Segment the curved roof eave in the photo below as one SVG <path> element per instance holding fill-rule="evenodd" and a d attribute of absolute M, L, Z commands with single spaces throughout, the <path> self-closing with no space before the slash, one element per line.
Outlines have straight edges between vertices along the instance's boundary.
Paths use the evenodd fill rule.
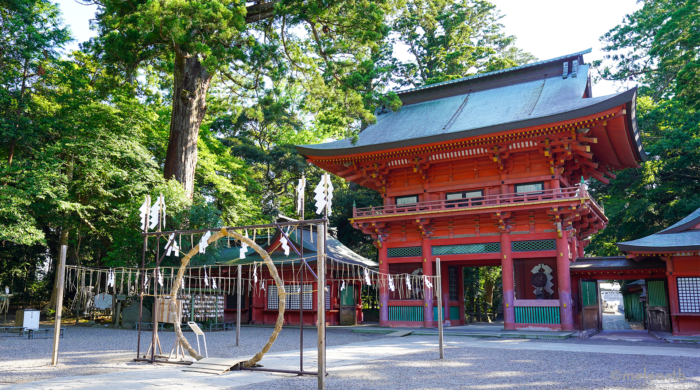
<path fill-rule="evenodd" d="M 700 250 L 700 230 L 696 230 L 672 234 L 668 234 L 658 233 L 635 240 L 626 242 L 617 243 L 619 250 L 623 252 L 656 253 L 661 252 L 665 253 L 676 252 L 691 251 L 695 252 Z"/>
<path fill-rule="evenodd" d="M 326 157 L 377 152 L 381 151 L 448 141 L 529 127 L 538 126 L 574 119 L 595 114 L 599 112 L 614 108 L 623 104 L 627 104 L 631 111 L 635 110 L 637 88 L 636 87 L 598 103 L 585 107 L 552 115 L 519 121 L 499 124 L 485 127 L 418 138 L 407 139 L 393 142 L 345 148 L 327 149 L 308 147 L 317 145 L 299 145 L 295 146 L 298 152 L 305 157 Z M 639 161 L 646 161 L 646 155 L 642 148 L 634 112 L 628 112 L 628 127 L 630 139 L 638 141 L 634 152 Z"/>

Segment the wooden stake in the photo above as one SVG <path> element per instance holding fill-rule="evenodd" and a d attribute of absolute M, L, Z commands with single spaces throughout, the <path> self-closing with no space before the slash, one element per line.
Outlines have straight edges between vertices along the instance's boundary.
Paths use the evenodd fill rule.
<path fill-rule="evenodd" d="M 436 262 L 437 274 L 438 277 L 435 283 L 437 291 L 438 299 L 438 318 L 439 340 L 439 358 L 444 359 L 443 331 L 443 319 L 442 298 L 441 267 L 440 262 L 440 258 L 436 258 Z"/>
<path fill-rule="evenodd" d="M 236 317 L 237 315 L 236 326 L 236 346 L 239 346 L 240 340 L 240 336 L 241 314 L 241 300 L 242 302 L 241 296 L 242 290 L 241 286 L 242 282 L 242 266 L 239 264 L 237 267 L 237 273 L 238 271 L 237 278 L 237 312 Z"/>
<path fill-rule="evenodd" d="M 67 249 L 67 245 L 62 245 L 60 249 L 60 260 L 58 272 L 59 272 L 58 279 L 58 284 L 59 288 L 56 303 L 54 335 L 53 344 L 52 363 L 53 367 L 57 365 L 59 344 L 59 339 L 61 328 L 61 324 L 64 280 L 65 274 L 65 268 Z"/>
<path fill-rule="evenodd" d="M 325 237 L 325 225 L 318 225 L 317 231 L 318 235 L 317 244 L 317 264 L 318 280 L 317 295 L 318 301 L 317 305 L 318 309 L 318 358 L 318 390 L 325 390 L 326 359 L 325 352 L 325 316 L 326 312 L 325 303 L 325 249 L 323 241 L 320 237 Z"/>

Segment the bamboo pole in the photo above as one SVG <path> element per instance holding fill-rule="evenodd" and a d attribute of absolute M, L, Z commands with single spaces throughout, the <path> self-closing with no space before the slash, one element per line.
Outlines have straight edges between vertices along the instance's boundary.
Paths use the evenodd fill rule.
<path fill-rule="evenodd" d="M 58 277 L 58 294 L 56 302 L 55 321 L 53 345 L 52 361 L 52 365 L 56 367 L 58 360 L 59 339 L 60 335 L 62 312 L 63 296 L 64 286 L 65 268 L 67 249 L 67 245 L 62 245 L 60 249 L 59 267 L 57 271 L 59 272 Z"/>
<path fill-rule="evenodd" d="M 438 299 L 438 313 L 439 347 L 439 358 L 444 359 L 443 329 L 443 319 L 442 296 L 442 284 L 441 267 L 440 258 L 436 258 L 437 278 L 436 282 L 436 286 Z"/>

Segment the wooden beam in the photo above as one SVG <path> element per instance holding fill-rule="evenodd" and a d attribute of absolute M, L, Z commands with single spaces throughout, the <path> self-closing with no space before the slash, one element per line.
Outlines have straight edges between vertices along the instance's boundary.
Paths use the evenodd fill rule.
<path fill-rule="evenodd" d="M 355 180 L 363 177 L 363 175 L 361 172 L 353 175 L 352 176 L 344 177 L 345 180 L 349 182 L 349 181 L 353 181 Z"/>

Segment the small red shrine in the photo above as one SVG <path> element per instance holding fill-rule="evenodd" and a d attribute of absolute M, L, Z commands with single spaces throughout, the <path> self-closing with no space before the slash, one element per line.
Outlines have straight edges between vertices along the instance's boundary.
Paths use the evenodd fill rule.
<path fill-rule="evenodd" d="M 590 236 L 607 226 L 604 210 L 579 181 L 592 178 L 607 183 L 617 170 L 638 166 L 645 159 L 635 118 L 636 89 L 601 97 L 593 97 L 588 65 L 583 62 L 588 50 L 548 60 L 399 92 L 403 107 L 396 113 L 383 108 L 377 110 L 377 122 L 362 131 L 356 144 L 348 140 L 296 147 L 312 163 L 345 179 L 379 191 L 384 200 L 383 206 L 354 209 L 352 225 L 373 237 L 379 250 L 379 270 L 383 273 L 436 274 L 435 259 L 442 259 L 444 319 L 454 325 L 465 324 L 463 266 L 502 266 L 505 329 L 573 330 L 576 301 L 572 296 L 570 265 L 582 254 Z M 395 295 L 384 284 L 380 289 L 380 325 L 434 327 L 438 318 L 431 293 L 421 300 Z M 533 287 L 533 275 L 541 278 L 542 287 Z"/>
<path fill-rule="evenodd" d="M 286 325 L 298 325 L 303 317 L 304 325 L 316 325 L 318 318 L 317 292 L 318 284 L 315 278 L 317 270 L 317 257 L 318 231 L 306 227 L 290 230 L 288 245 L 294 246 L 302 254 L 308 266 L 303 265 L 298 255 L 292 250 L 286 255 L 281 245 L 282 234 L 278 228 L 268 244 L 264 246 L 275 266 L 279 275 L 285 282 L 285 290 L 291 293 L 288 298 L 284 315 Z M 237 294 L 224 296 L 224 318 L 228 321 L 234 320 L 239 309 L 241 312 L 242 322 L 253 324 L 275 324 L 279 311 L 279 299 L 276 286 L 262 257 L 249 247 L 244 259 L 240 259 L 240 249 L 236 246 L 220 250 L 218 262 L 208 270 L 212 277 L 235 275 L 235 266 L 242 265 L 242 276 L 248 280 L 257 278 L 257 282 L 249 284 L 242 289 L 241 308 L 237 307 Z M 332 233 L 326 236 L 326 303 L 326 321 L 328 325 L 355 325 L 363 322 L 361 284 L 358 276 L 364 268 L 376 268 L 378 264 L 357 254 L 338 241 Z"/>
<path fill-rule="evenodd" d="M 674 335 L 700 335 L 700 208 L 670 227 L 652 235 L 633 241 L 618 243 L 618 247 L 627 257 L 638 263 L 645 263 L 651 260 L 661 260 L 665 265 L 665 274 L 660 278 L 647 282 L 648 298 L 645 302 L 647 316 L 646 320 L 650 328 L 655 327 L 662 331 L 672 330 Z M 671 325 L 669 330 L 665 323 L 670 314 Z M 660 287 L 655 291 L 652 286 L 653 281 Z"/>

